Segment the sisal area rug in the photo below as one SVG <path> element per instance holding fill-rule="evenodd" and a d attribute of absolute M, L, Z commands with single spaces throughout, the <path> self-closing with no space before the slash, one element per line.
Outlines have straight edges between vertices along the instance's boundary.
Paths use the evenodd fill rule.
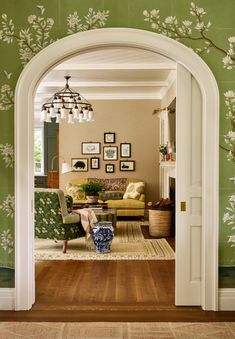
<path fill-rule="evenodd" d="M 115 339 L 126 338 L 165 338 L 198 339 L 202 338 L 213 339 L 217 338 L 230 339 L 234 338 L 235 322 L 176 322 L 175 320 L 172 322 L 102 322 L 61 322 L 57 321 L 53 322 L 21 322 L 17 321 L 3 322 L 0 323 L 0 337 L 9 339 L 24 338 L 75 338 L 79 339 L 104 338 L 111 338 Z"/>
<path fill-rule="evenodd" d="M 115 229 L 115 234 L 112 243 L 110 253 L 96 253 L 95 250 L 90 250 L 86 248 L 85 238 L 80 238 L 68 241 L 67 253 L 62 253 L 62 242 L 54 242 L 53 240 L 41 239 L 35 239 L 35 259 L 38 260 L 128 260 L 132 259 L 139 260 L 172 260 L 175 258 L 173 249 L 171 247 L 165 239 L 144 239 L 141 229 L 141 222 L 127 222 L 119 221 Z"/>
<path fill-rule="evenodd" d="M 198 339 L 203 338 L 212 339 L 219 338 L 230 339 L 234 337 L 235 322 L 176 322 L 175 320 L 172 322 L 103 322 L 61 322 L 57 321 L 53 322 L 21 322 L 17 321 L 3 322 L 0 323 L 0 337 L 9 339 L 24 338 L 75 338 L 79 339 L 104 338 L 111 338 L 115 339 L 126 338 L 165 338 Z"/>

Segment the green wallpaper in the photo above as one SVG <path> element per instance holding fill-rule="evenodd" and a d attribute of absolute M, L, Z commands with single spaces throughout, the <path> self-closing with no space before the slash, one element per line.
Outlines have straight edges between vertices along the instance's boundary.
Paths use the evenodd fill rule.
<path fill-rule="evenodd" d="M 25 64 L 37 53 L 55 40 L 76 32 L 104 27 L 127 27 L 143 29 L 163 34 L 175 39 L 192 48 L 204 59 L 213 72 L 218 82 L 221 96 L 220 125 L 220 188 L 219 196 L 220 202 L 220 220 L 219 257 L 221 266 L 235 266 L 235 212 L 235 182 L 229 179 L 235 176 L 235 23 L 234 19 L 235 7 L 235 0 L 199 0 L 194 3 L 188 0 L 44 0 L 40 1 L 32 0 L 0 0 L 1 17 L 0 22 L 0 113 L 1 117 L 0 132 L 0 180 L 1 184 L 0 199 L 0 266 L 14 269 L 14 152 L 13 148 L 14 140 L 14 89 L 18 78 Z"/>

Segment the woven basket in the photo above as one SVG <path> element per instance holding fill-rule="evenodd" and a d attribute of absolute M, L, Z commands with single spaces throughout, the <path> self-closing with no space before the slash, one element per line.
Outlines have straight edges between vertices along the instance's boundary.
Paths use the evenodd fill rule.
<path fill-rule="evenodd" d="M 151 236 L 158 237 L 165 237 L 170 236 L 171 232 L 172 216 L 172 211 L 170 210 L 156 210 L 150 209 L 149 212 L 149 232 Z"/>

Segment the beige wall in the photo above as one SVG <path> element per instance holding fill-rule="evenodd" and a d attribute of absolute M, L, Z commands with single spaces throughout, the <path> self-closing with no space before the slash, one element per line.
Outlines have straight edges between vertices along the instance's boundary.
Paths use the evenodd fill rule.
<path fill-rule="evenodd" d="M 81 143 L 85 141 L 101 142 L 100 166 L 100 170 L 90 170 L 90 162 L 88 162 L 89 166 L 88 172 L 73 172 L 60 175 L 60 186 L 63 190 L 67 181 L 72 178 L 93 177 L 106 178 L 119 177 L 130 177 L 142 179 L 146 182 L 146 200 L 158 200 L 159 184 L 158 146 L 159 144 L 159 120 L 156 115 L 151 114 L 156 107 L 160 107 L 160 103 L 156 100 L 111 100 L 109 101 L 92 101 L 95 113 L 95 121 L 91 123 L 77 124 L 72 125 L 63 122 L 60 126 L 59 147 L 61 156 L 64 157 L 69 164 L 71 163 L 71 158 L 89 158 L 93 156 L 81 154 Z M 116 143 L 111 145 L 118 146 L 118 161 L 109 161 L 115 165 L 115 172 L 109 174 L 105 173 L 105 164 L 110 162 L 103 160 L 104 132 L 116 132 Z M 131 143 L 131 160 L 135 160 L 135 166 L 136 168 L 134 172 L 125 172 L 119 171 L 119 160 L 126 160 L 120 157 L 120 143 L 125 142 Z"/>

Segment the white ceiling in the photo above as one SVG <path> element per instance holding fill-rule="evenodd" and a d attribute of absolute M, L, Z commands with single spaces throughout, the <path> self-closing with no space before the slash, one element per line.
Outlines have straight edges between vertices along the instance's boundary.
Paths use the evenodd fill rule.
<path fill-rule="evenodd" d="M 35 97 L 35 117 L 38 121 L 38 113 L 40 112 L 42 104 L 46 102 L 54 93 L 62 89 L 65 84 L 64 76 L 68 75 L 72 77 L 69 81 L 70 88 L 75 91 L 81 93 L 82 96 L 92 103 L 92 100 L 111 100 L 118 99 L 122 100 L 127 99 L 133 100 L 140 99 L 162 99 L 168 88 L 176 78 L 176 64 L 174 61 L 155 53 L 141 49 L 125 47 L 115 47 L 109 48 L 107 47 L 98 49 L 86 51 L 67 60 L 54 67 L 42 80 L 37 89 Z"/>

